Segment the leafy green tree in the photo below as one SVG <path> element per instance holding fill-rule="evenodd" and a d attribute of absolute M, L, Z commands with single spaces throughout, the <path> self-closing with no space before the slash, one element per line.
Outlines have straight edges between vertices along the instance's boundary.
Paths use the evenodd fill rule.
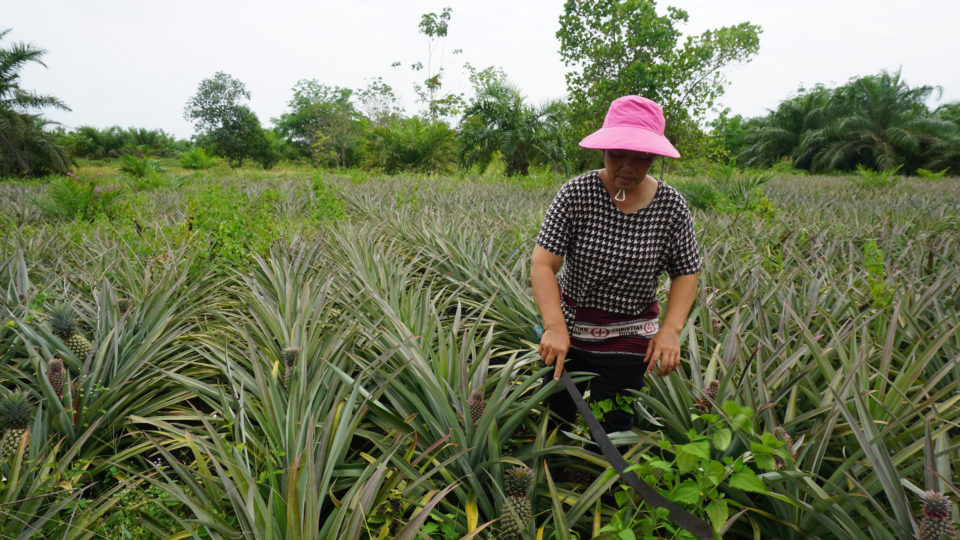
<path fill-rule="evenodd" d="M 391 86 L 383 82 L 382 77 L 377 77 L 369 81 L 366 87 L 355 92 L 360 113 L 367 118 L 376 126 L 382 126 L 399 117 L 402 112 L 398 99 Z"/>
<path fill-rule="evenodd" d="M 315 80 L 300 80 L 293 86 L 293 96 L 288 103 L 290 111 L 274 121 L 279 132 L 305 155 L 312 157 L 317 164 L 343 167 L 357 164 L 360 156 L 359 146 L 365 131 L 364 124 L 352 100 L 353 90 L 336 86 L 327 86 Z"/>
<path fill-rule="evenodd" d="M 723 92 L 724 79 L 720 70 L 730 64 L 747 61 L 758 51 L 760 27 L 747 23 L 711 30 L 684 39 L 679 26 L 688 20 L 688 12 L 669 6 L 665 15 L 657 14 L 655 0 L 567 0 L 560 21 L 559 37 L 561 58 L 570 70 L 566 73 L 572 139 L 574 143 L 601 125 L 609 104 L 618 97 L 629 94 L 643 95 L 660 103 L 668 119 L 667 136 L 685 152 L 702 135 L 699 126 L 705 114 Z"/>
<path fill-rule="evenodd" d="M 62 101 L 55 97 L 36 93 L 20 87 L 20 70 L 26 65 L 33 62 L 46 66 L 41 60 L 46 51 L 29 44 L 19 42 L 0 49 L 0 176 L 40 176 L 45 174 L 66 172 L 71 165 L 65 150 L 58 144 L 54 135 L 44 129 L 51 123 L 35 111 L 47 108 L 70 110 Z M 10 32 L 10 29 L 0 31 L 0 40 Z"/>
<path fill-rule="evenodd" d="M 746 144 L 745 137 L 750 121 L 738 114 L 731 116 L 729 108 L 725 108 L 715 119 L 710 122 L 710 133 L 715 143 L 715 156 L 724 159 L 735 158 L 744 148 Z"/>
<path fill-rule="evenodd" d="M 443 45 L 448 33 L 452 12 L 451 7 L 446 7 L 439 13 L 426 13 L 422 15 L 418 28 L 420 33 L 427 37 L 428 46 L 427 50 L 426 63 L 419 61 L 409 65 L 414 72 L 426 71 L 422 83 L 414 83 L 414 91 L 417 96 L 417 101 L 423 105 L 423 114 L 432 122 L 442 119 L 455 117 L 463 110 L 465 99 L 462 93 L 443 93 L 443 79 L 445 71 L 443 64 Z M 435 71 L 433 61 L 435 54 L 439 51 L 439 65 Z M 403 64 L 399 61 L 392 63 L 393 67 L 398 67 Z M 462 53 L 461 49 L 456 49 L 451 52 L 456 55 Z"/>
<path fill-rule="evenodd" d="M 199 85 L 196 94 L 189 99 L 184 110 L 184 119 L 193 122 L 197 134 L 207 133 L 224 128 L 229 123 L 235 121 L 237 107 L 243 105 L 244 100 L 250 99 L 251 95 L 242 82 L 228 74 L 223 72 L 216 72 L 213 77 L 203 80 Z"/>
<path fill-rule="evenodd" d="M 561 101 L 553 101 L 537 107 L 526 104 L 524 97 L 517 87 L 499 82 L 492 82 L 480 88 L 461 119 L 459 154 L 461 163 L 467 167 L 479 164 L 484 170 L 496 155 L 501 155 L 508 175 L 527 175 L 530 163 L 549 163 L 559 167 L 563 165 L 563 142 L 561 136 L 564 108 Z"/>
<path fill-rule="evenodd" d="M 200 142 L 215 154 L 225 157 L 231 167 L 241 166 L 246 157 L 253 157 L 262 163 L 269 163 L 269 143 L 258 118 L 242 101 L 250 98 L 250 93 L 242 82 L 223 72 L 218 72 L 212 77 L 201 81 L 196 94 L 188 100 L 184 112 L 185 119 L 192 121 Z"/>
<path fill-rule="evenodd" d="M 246 157 L 252 158 L 267 169 L 277 161 L 271 156 L 271 146 L 256 114 L 243 104 L 232 107 L 224 118 L 221 128 L 210 131 L 198 137 L 198 141 L 204 146 L 211 149 L 214 154 L 225 157 L 231 167 L 241 167 Z"/>

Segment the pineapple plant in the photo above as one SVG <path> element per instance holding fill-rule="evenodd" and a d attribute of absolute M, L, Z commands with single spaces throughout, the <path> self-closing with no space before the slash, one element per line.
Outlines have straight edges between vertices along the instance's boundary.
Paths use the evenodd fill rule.
<path fill-rule="evenodd" d="M 27 393 L 23 389 L 10 392 L 6 392 L 0 399 L 0 422 L 3 426 L 4 432 L 0 441 L 0 458 L 4 458 L 17 452 L 21 444 L 25 440 L 29 443 L 29 426 L 34 413 L 34 408 Z"/>
<path fill-rule="evenodd" d="M 527 525 L 532 519 L 532 508 L 529 494 L 533 478 L 533 471 L 527 466 L 516 466 L 506 472 L 504 480 L 504 488 L 506 495 L 502 510 L 502 523 L 500 532 L 502 538 L 522 538 Z"/>
<path fill-rule="evenodd" d="M 299 355 L 300 351 L 300 347 L 287 347 L 282 350 L 281 357 L 284 363 L 284 386 L 289 389 L 289 385 L 292 371 L 293 371 L 295 362 Z"/>
<path fill-rule="evenodd" d="M 471 417 L 474 424 L 478 422 L 484 411 L 485 407 L 484 395 L 482 390 L 478 389 L 472 392 L 466 403 Z"/>
<path fill-rule="evenodd" d="M 919 540 L 940 540 L 944 538 L 956 540 L 957 536 L 955 527 L 951 520 L 951 502 L 948 496 L 936 491 L 925 491 L 922 496 L 922 517 L 919 530 Z"/>
<path fill-rule="evenodd" d="M 62 359 L 58 358 L 53 358 L 48 362 L 47 369 L 47 373 L 48 379 L 54 391 L 58 397 L 62 399 L 64 394 L 64 386 L 67 378 L 67 374 Z"/>
<path fill-rule="evenodd" d="M 717 396 L 719 388 L 719 381 L 715 380 L 711 380 L 707 386 L 702 389 L 705 397 L 697 399 L 695 402 L 695 406 L 703 412 L 710 412 L 712 409 L 712 405 L 711 400 L 715 400 Z"/>
<path fill-rule="evenodd" d="M 78 359 L 85 359 L 90 352 L 92 348 L 90 341 L 76 331 L 76 323 L 77 319 L 76 314 L 72 307 L 66 304 L 61 304 L 52 308 L 50 312 L 51 320 L 51 328 L 53 333 L 62 340 L 69 350 L 71 350 Z"/>

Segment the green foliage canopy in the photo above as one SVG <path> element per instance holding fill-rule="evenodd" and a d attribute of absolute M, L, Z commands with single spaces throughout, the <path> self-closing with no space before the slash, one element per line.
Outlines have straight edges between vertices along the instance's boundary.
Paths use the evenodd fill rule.
<path fill-rule="evenodd" d="M 484 169 L 499 152 L 506 166 L 506 175 L 527 175 L 530 163 L 549 163 L 556 166 L 563 166 L 563 152 L 562 135 L 564 107 L 562 101 L 553 101 L 537 107 L 526 104 L 524 97 L 518 87 L 495 81 L 481 87 L 465 112 L 460 124 L 459 158 L 466 168 L 479 163 Z"/>
<path fill-rule="evenodd" d="M 241 166 L 245 157 L 252 157 L 268 169 L 278 158 L 256 116 L 242 101 L 250 98 L 250 93 L 241 81 L 223 72 L 218 72 L 212 77 L 201 81 L 196 94 L 190 98 L 185 106 L 184 118 L 193 122 L 201 144 L 207 146 L 216 154 L 226 157 L 230 166 Z"/>
<path fill-rule="evenodd" d="M 686 11 L 668 6 L 666 15 L 658 15 L 654 0 L 566 0 L 557 36 L 560 40 L 560 55 L 569 70 L 566 75 L 571 121 L 571 140 L 578 140 L 600 126 L 610 103 L 619 96 L 631 94 L 643 95 L 660 103 L 667 117 L 667 136 L 684 151 L 699 132 L 698 124 L 724 90 L 721 69 L 730 64 L 747 61 L 758 51 L 760 27 L 747 23 L 706 31 L 699 35 L 684 38 L 679 27 L 689 19 Z"/>
<path fill-rule="evenodd" d="M 318 165 L 346 166 L 355 165 L 359 157 L 358 146 L 365 130 L 361 116 L 354 105 L 352 89 L 325 85 L 312 78 L 311 80 L 299 80 L 293 87 L 293 96 L 288 103 L 290 111 L 273 120 L 279 133 L 288 139 L 302 155 L 312 157 Z M 382 98 L 379 104 L 372 102 L 378 91 L 382 93 L 386 90 L 379 86 L 363 96 L 371 98 L 371 107 L 388 107 L 389 99 Z"/>
<path fill-rule="evenodd" d="M 914 173 L 920 168 L 935 170 L 960 166 L 960 140 L 957 123 L 950 120 L 948 106 L 932 113 L 925 104 L 936 88 L 928 86 L 909 87 L 898 72 L 884 73 L 855 78 L 846 84 L 831 90 L 820 85 L 810 90 L 801 90 L 799 95 L 783 102 L 768 116 L 750 121 L 751 126 L 744 135 L 746 145 L 740 155 L 742 162 L 749 166 L 768 166 L 783 159 L 792 160 L 795 167 L 818 172 L 855 170 L 859 166 L 877 170 L 888 170 L 901 165 L 906 173 Z"/>

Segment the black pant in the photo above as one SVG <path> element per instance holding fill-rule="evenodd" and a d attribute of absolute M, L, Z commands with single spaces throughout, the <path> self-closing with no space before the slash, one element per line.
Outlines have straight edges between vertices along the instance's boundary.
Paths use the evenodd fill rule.
<path fill-rule="evenodd" d="M 642 362 L 630 365 L 605 365 L 572 355 L 565 360 L 565 368 L 571 375 L 579 373 L 590 373 L 595 375 L 591 378 L 575 384 L 582 395 L 589 388 L 592 402 L 598 402 L 609 399 L 615 404 L 614 409 L 605 413 L 601 424 L 606 432 L 626 430 L 633 426 L 634 412 L 626 411 L 616 405 L 618 395 L 630 396 L 624 390 L 640 390 L 643 386 L 647 362 Z M 546 401 L 552 412 L 567 422 L 574 422 L 576 418 L 576 407 L 572 399 L 561 385 L 555 393 L 549 396 Z M 548 384 L 553 381 L 554 371 L 550 370 L 544 377 L 543 384 Z"/>

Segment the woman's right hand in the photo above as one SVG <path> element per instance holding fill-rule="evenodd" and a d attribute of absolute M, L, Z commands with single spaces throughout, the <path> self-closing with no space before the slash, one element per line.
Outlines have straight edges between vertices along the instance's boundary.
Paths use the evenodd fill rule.
<path fill-rule="evenodd" d="M 552 328 L 546 328 L 540 340 L 539 353 L 542 359 L 547 366 L 551 366 L 555 365 L 554 380 L 559 380 L 570 345 L 570 339 L 566 327 L 560 329 Z"/>

